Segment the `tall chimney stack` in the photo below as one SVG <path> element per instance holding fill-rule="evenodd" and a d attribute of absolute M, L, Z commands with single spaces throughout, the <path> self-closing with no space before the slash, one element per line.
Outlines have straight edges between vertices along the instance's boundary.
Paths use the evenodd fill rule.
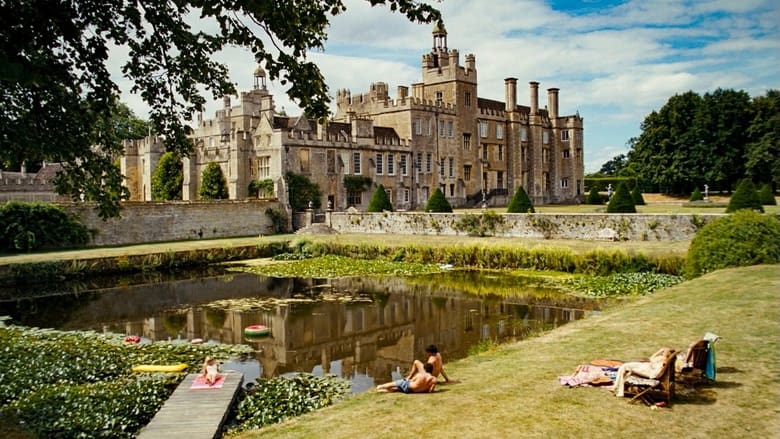
<path fill-rule="evenodd" d="M 558 117 L 558 96 L 559 88 L 548 88 L 548 104 L 549 108 L 548 115 L 550 119 L 554 119 Z"/>
<path fill-rule="evenodd" d="M 529 82 L 530 88 L 530 115 L 538 115 L 538 87 L 539 83 L 535 81 Z"/>
<path fill-rule="evenodd" d="M 516 90 L 517 78 L 505 78 L 505 99 L 506 111 L 509 112 L 514 111 L 516 108 L 517 97 Z"/>

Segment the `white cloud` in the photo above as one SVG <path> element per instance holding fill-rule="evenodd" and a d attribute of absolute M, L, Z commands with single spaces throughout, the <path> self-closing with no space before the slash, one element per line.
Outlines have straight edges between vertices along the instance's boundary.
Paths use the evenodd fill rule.
<path fill-rule="evenodd" d="M 518 77 L 518 104 L 529 105 L 527 81 L 540 81 L 540 105 L 546 104 L 545 88 L 560 87 L 560 114 L 571 114 L 578 110 L 585 120 L 586 167 L 590 170 L 626 150 L 625 141 L 639 133 L 639 126 L 646 115 L 662 106 L 672 95 L 690 90 L 702 93 L 719 88 L 743 89 L 755 95 L 780 86 L 777 68 L 780 63 L 780 2 L 773 0 L 686 0 L 632 0 L 608 9 L 595 2 L 580 11 L 555 10 L 543 0 L 492 0 L 488 2 L 449 0 L 433 5 L 441 9 L 448 33 L 448 48 L 459 49 L 462 63 L 466 53 L 476 54 L 480 97 L 504 100 L 504 77 Z M 372 82 L 387 82 L 393 96 L 398 85 L 409 85 L 421 79 L 421 56 L 430 50 L 432 24 L 415 24 L 384 6 L 371 7 L 365 0 L 346 0 L 347 12 L 332 19 L 325 53 L 310 53 L 310 58 L 320 66 L 333 96 L 338 88 L 350 88 L 354 94 L 366 92 Z M 230 48 L 220 55 L 228 64 L 240 91 L 251 87 L 254 59 L 248 52 Z M 288 114 L 296 114 L 298 108 L 287 99 L 282 86 L 275 82 L 269 85 L 279 108 L 284 107 Z M 122 97 L 140 113 L 139 98 Z M 222 103 L 210 103 L 208 117 Z"/>

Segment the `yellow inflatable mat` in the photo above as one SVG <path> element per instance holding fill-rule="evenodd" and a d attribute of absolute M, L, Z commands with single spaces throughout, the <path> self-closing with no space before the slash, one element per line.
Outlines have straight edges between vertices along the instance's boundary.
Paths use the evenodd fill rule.
<path fill-rule="evenodd" d="M 188 365 L 184 363 L 172 365 L 137 365 L 132 368 L 132 372 L 179 372 L 183 371 L 187 369 Z"/>

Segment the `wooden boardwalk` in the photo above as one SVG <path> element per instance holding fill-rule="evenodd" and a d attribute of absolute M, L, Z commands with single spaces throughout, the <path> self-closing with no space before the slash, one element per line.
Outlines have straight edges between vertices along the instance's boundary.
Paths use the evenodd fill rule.
<path fill-rule="evenodd" d="M 243 374 L 234 371 L 224 372 L 225 378 L 223 386 L 217 389 L 190 389 L 198 374 L 189 374 L 164 404 L 149 424 L 143 428 L 137 437 L 143 439 L 157 439 L 161 438 L 170 439 L 178 438 L 195 439 L 209 439 L 221 437 L 221 429 L 232 404 L 238 393 L 243 383 Z"/>

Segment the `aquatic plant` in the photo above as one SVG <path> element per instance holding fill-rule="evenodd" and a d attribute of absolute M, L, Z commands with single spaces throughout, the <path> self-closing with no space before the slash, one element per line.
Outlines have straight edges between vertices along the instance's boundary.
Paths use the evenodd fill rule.
<path fill-rule="evenodd" d="M 295 375 L 291 378 L 279 377 L 268 380 L 258 379 L 254 387 L 239 404 L 236 417 L 237 427 L 233 428 L 232 433 L 252 429 L 257 429 L 270 424 L 279 423 L 291 417 L 298 416 L 335 403 L 347 396 L 350 391 L 350 382 L 344 379 L 333 376 L 318 376 L 303 373 Z"/>
<path fill-rule="evenodd" d="M 132 374 L 131 369 L 134 364 L 159 364 L 188 363 L 190 373 L 198 371 L 205 355 L 228 360 L 252 349 L 248 346 L 232 345 L 173 343 L 160 342 L 131 345 L 123 343 L 123 335 L 97 333 L 88 331 L 70 332 L 14 326 L 0 326 L 0 344 L 3 354 L 3 366 L 0 370 L 0 421 L 15 420 L 36 437 L 134 437 L 138 430 L 151 419 L 185 374 Z"/>
<path fill-rule="evenodd" d="M 658 290 L 678 284 L 684 280 L 681 276 L 676 276 L 653 273 L 619 273 L 606 276 L 586 276 L 563 280 L 562 284 L 568 287 L 578 294 L 590 296 L 603 297 L 625 295 L 646 295 Z"/>

